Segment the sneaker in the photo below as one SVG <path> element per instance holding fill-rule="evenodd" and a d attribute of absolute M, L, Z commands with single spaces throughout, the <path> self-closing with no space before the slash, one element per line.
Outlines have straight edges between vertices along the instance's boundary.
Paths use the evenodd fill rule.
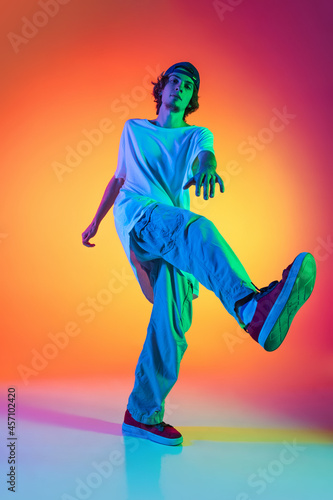
<path fill-rule="evenodd" d="M 124 420 L 122 427 L 123 435 L 132 436 L 148 439 L 155 442 L 166 445 L 177 445 L 183 443 L 183 437 L 175 428 L 170 425 L 163 422 L 159 423 L 160 424 L 148 425 L 134 420 L 129 411 L 126 409 Z"/>
<path fill-rule="evenodd" d="M 274 351 L 281 345 L 285 338 L 295 314 L 311 295 L 314 286 L 316 275 L 316 265 L 314 257 L 310 253 L 304 252 L 298 255 L 292 263 L 283 272 L 281 281 L 274 281 L 267 287 L 259 289 L 256 286 L 258 293 L 251 297 L 257 302 L 253 318 L 243 329 L 267 351 Z M 243 304 L 239 300 L 238 307 Z"/>

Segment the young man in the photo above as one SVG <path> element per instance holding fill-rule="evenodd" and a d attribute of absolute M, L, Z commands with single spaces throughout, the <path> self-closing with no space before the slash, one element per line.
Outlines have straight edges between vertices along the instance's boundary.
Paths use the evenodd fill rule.
<path fill-rule="evenodd" d="M 200 196 L 202 187 L 204 200 L 214 196 L 216 183 L 224 192 L 223 181 L 217 173 L 212 134 L 207 128 L 187 125 L 185 117 L 198 108 L 199 72 L 190 62 L 179 62 L 161 74 L 154 86 L 153 94 L 157 105 L 157 120 L 131 119 L 126 122 L 121 136 L 117 169 L 108 185 L 93 221 L 82 234 L 83 244 L 89 247 L 95 246 L 88 241 L 96 234 L 101 221 L 113 205 L 116 229 L 131 265 L 145 295 L 153 304 L 152 312 L 145 342 L 136 367 L 134 388 L 129 398 L 122 429 L 124 434 L 146 438 L 166 445 L 177 445 L 183 441 L 181 434 L 171 426 L 163 422 L 165 398 L 177 380 L 180 363 L 187 346 L 185 334 L 190 327 L 192 318 L 192 299 L 198 295 L 198 282 L 214 292 L 227 310 L 255 341 L 268 351 L 276 350 L 284 340 L 295 314 L 309 297 L 315 282 L 316 266 L 313 256 L 306 252 L 299 254 L 283 272 L 281 282 L 275 281 L 260 290 L 253 284 L 241 263 L 212 223 L 207 219 L 190 211 L 189 187 L 194 184 L 196 196 Z"/>

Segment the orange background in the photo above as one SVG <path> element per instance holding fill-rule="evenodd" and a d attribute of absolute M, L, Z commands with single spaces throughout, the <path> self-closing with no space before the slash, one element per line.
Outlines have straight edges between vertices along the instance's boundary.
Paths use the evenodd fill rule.
<path fill-rule="evenodd" d="M 296 318 L 283 348 L 268 354 L 244 335 L 213 294 L 201 287 L 200 298 L 194 302 L 193 326 L 187 335 L 189 347 L 182 362 L 181 375 L 203 374 L 217 391 L 220 383 L 236 389 L 247 383 L 282 391 L 288 388 L 313 392 L 331 390 L 333 375 L 331 293 L 332 248 L 329 244 L 331 232 L 331 116 L 329 110 L 332 84 L 330 2 L 240 2 L 223 13 L 212 2 L 88 1 L 69 0 L 51 14 L 37 17 L 43 3 L 27 0 L 4 6 L 1 22 L 3 73 L 1 81 L 2 111 L 2 144 L 0 240 L 1 276 L 2 383 L 23 382 L 21 370 L 34 369 L 25 378 L 26 385 L 41 379 L 103 376 L 112 378 L 133 373 L 146 333 L 151 307 L 141 293 L 116 234 L 111 211 L 102 223 L 92 250 L 81 245 L 81 234 L 91 222 L 106 186 L 116 167 L 119 139 L 126 118 L 155 118 L 155 106 L 148 86 L 155 76 L 177 61 L 190 61 L 201 71 L 200 110 L 187 118 L 190 124 L 206 126 L 214 133 L 218 171 L 225 180 L 226 192 L 209 201 L 193 200 L 192 209 L 211 218 L 239 257 L 256 285 L 262 287 L 277 279 L 300 251 L 311 251 L 317 260 L 318 272 L 314 293 Z M 285 110 L 293 116 L 280 132 L 266 133 L 275 110 Z M 98 144 L 83 145 L 84 130 L 93 131 L 103 122 L 110 126 Z M 64 331 L 69 322 L 77 324 L 77 336 L 61 336 L 66 346 L 56 348 L 50 336 Z M 250 136 L 259 138 L 260 148 L 250 162 L 240 147 Z M 65 162 L 71 148 L 81 151 L 75 167 Z M 50 356 L 36 368 L 32 363 L 36 352 Z M 46 25 L 28 30 L 27 20 Z M 230 162 L 237 162 L 238 170 L 230 173 Z"/>

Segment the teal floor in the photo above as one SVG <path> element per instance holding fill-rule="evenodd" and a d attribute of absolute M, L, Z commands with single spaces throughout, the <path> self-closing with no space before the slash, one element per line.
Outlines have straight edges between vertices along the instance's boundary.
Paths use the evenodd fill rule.
<path fill-rule="evenodd" d="M 183 433 L 184 441 L 181 446 L 167 447 L 145 440 L 121 436 L 121 426 L 130 380 L 104 381 L 99 383 L 66 381 L 40 384 L 18 389 L 16 494 L 8 492 L 4 481 L 8 466 L 6 462 L 5 436 L 2 440 L 0 497 L 18 500 L 71 500 L 76 499 L 115 500 L 252 500 L 256 499 L 275 500 L 333 500 L 333 445 L 332 433 L 313 427 L 296 425 L 295 421 L 281 416 L 276 417 L 242 406 L 235 401 L 223 401 L 224 412 L 208 395 L 186 397 L 186 384 L 181 384 L 172 399 L 168 399 L 165 419 Z M 6 415 L 2 412 L 2 430 Z M 198 409 L 198 399 L 202 402 Z"/>

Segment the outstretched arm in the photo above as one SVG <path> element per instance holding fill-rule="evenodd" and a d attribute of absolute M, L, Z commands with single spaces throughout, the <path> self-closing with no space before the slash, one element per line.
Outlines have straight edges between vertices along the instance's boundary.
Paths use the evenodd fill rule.
<path fill-rule="evenodd" d="M 220 191 L 224 193 L 224 185 L 222 179 L 216 172 L 216 168 L 217 164 L 215 156 L 211 151 L 200 151 L 192 166 L 193 176 L 185 185 L 183 189 L 188 189 L 192 185 L 196 185 L 196 190 L 195 192 L 196 196 L 200 196 L 201 190 L 201 186 L 203 186 L 203 191 L 204 199 L 207 200 L 209 196 L 214 198 L 215 190 L 215 184 L 218 183 L 220 187 Z"/>
<path fill-rule="evenodd" d="M 82 234 L 82 242 L 84 246 L 91 247 L 95 246 L 95 244 L 90 244 L 89 239 L 96 235 L 99 226 L 102 220 L 108 212 L 113 205 L 115 201 L 124 182 L 124 179 L 118 179 L 113 176 L 106 188 L 103 197 L 91 224 L 88 227 Z"/>

